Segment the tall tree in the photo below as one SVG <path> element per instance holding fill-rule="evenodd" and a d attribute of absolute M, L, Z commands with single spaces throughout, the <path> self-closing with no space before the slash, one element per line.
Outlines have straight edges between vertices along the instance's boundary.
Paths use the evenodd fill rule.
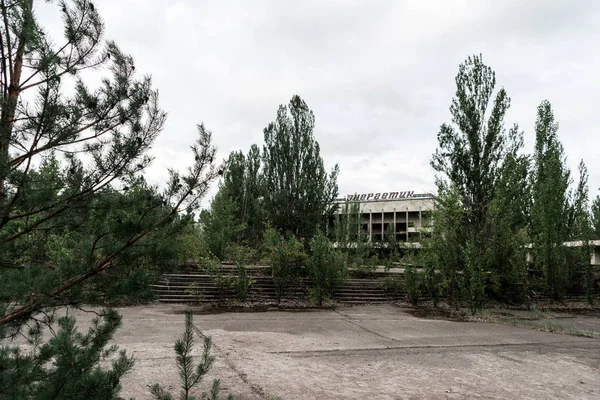
<path fill-rule="evenodd" d="M 468 225 L 470 232 L 470 240 L 478 247 L 483 238 L 489 205 L 495 194 L 499 173 L 509 142 L 516 135 L 508 135 L 504 127 L 504 117 L 510 105 L 510 100 L 503 87 L 494 93 L 496 83 L 495 72 L 488 66 L 484 64 L 481 56 L 472 56 L 460 65 L 456 81 L 456 94 L 450 107 L 453 125 L 443 123 L 438 134 L 439 147 L 434 154 L 431 164 L 436 171 L 443 174 L 454 184 L 461 195 L 469 217 Z"/>
<path fill-rule="evenodd" d="M 590 260 L 592 251 L 593 250 L 590 242 L 594 237 L 589 205 L 588 171 L 585 163 L 581 160 L 579 166 L 579 182 L 568 211 L 569 219 L 569 240 L 577 242 L 579 245 L 567 250 L 567 274 L 568 284 L 567 289 L 572 290 L 582 284 L 585 288 L 587 300 L 591 304 L 593 303 L 595 278 Z M 580 279 L 583 275 L 583 281 Z"/>
<path fill-rule="evenodd" d="M 600 195 L 598 195 L 594 200 L 592 203 L 591 210 L 591 215 L 593 231 L 594 239 L 598 240 L 599 238 L 600 240 Z"/>
<path fill-rule="evenodd" d="M 570 172 L 565 166 L 565 160 L 563 148 L 557 137 L 558 124 L 555 120 L 550 102 L 546 100 L 539 105 L 535 128 L 536 138 L 534 157 L 534 166 L 532 183 L 533 195 L 531 233 L 535 267 L 544 275 L 548 292 L 557 299 L 563 296 L 566 288 L 565 253 L 564 243 L 569 237 L 568 220 Z"/>
<path fill-rule="evenodd" d="M 464 273 L 464 255 L 466 247 L 466 238 L 467 230 L 464 226 L 467 220 L 465 216 L 466 210 L 462 201 L 462 196 L 454 184 L 448 186 L 440 184 L 436 201 L 436 207 L 432 214 L 430 227 L 424 231 L 421 241 L 422 250 L 421 259 L 425 267 L 425 285 L 428 293 L 436 306 L 441 295 L 445 295 L 452 306 L 457 306 L 460 299 L 460 289 L 463 285 Z"/>
<path fill-rule="evenodd" d="M 529 156 L 520 154 L 523 145 L 522 134 L 510 142 L 514 145 L 510 147 L 499 171 L 500 175 L 497 183 L 496 194 L 490 205 L 490 216 L 491 242 L 488 250 L 490 269 L 491 293 L 501 300 L 512 302 L 523 301 L 525 296 L 523 282 L 526 282 L 527 270 L 525 247 L 529 242 L 527 231 L 529 225 L 531 202 L 531 186 L 529 180 L 529 174 L 531 161 Z"/>
<path fill-rule="evenodd" d="M 222 189 L 228 192 L 234 207 L 234 211 L 235 219 L 245 228 L 239 231 L 239 238 L 231 238 L 238 242 L 242 241 L 248 244 L 256 246 L 260 243 L 264 229 L 264 216 L 262 202 L 263 193 L 262 178 L 260 174 L 261 164 L 260 151 L 257 145 L 253 144 L 246 156 L 240 151 L 231 152 L 227 161 Z"/>
<path fill-rule="evenodd" d="M 246 156 L 244 189 L 245 187 L 243 210 L 244 221 L 246 222 L 246 227 L 245 237 L 249 245 L 258 246 L 262 239 L 265 228 L 264 189 L 264 185 L 263 178 L 261 174 L 261 156 L 259 147 L 253 144 Z"/>
<path fill-rule="evenodd" d="M 332 213 L 333 203 L 338 193 L 337 178 L 339 170 L 337 164 L 328 175 L 325 170 L 318 143 L 314 137 L 315 116 L 302 99 L 296 95 L 291 100 L 288 106 L 280 105 L 276 119 L 264 129 L 265 144 L 263 150 L 264 181 L 265 189 L 264 194 L 265 208 L 269 222 L 281 232 L 290 232 L 299 237 L 312 237 L 318 227 Z"/>
<path fill-rule="evenodd" d="M 146 255 L 141 244 L 175 219 L 178 213 L 195 210 L 211 181 L 218 176 L 218 169 L 213 163 L 215 150 L 211 143 L 211 133 L 200 124 L 198 139 L 192 147 L 193 164 L 185 174 L 170 170 L 170 179 L 162 193 L 135 183 L 151 160 L 147 151 L 162 128 L 167 114 L 158 106 L 158 93 L 152 89 L 150 77 L 136 78 L 133 60 L 113 42 L 103 40 L 104 25 L 93 3 L 87 0 L 59 1 L 56 8 L 64 23 L 64 39 L 60 42 L 49 37 L 45 29 L 38 24 L 32 0 L 0 1 L 0 224 L 0 340 L 19 334 L 29 336 L 34 347 L 32 364 L 3 341 L 0 351 L 0 365 L 11 367 L 1 375 L 16 385 L 22 394 L 14 398 L 60 398 L 76 386 L 78 398 L 114 398 L 118 390 L 118 377 L 128 368 L 125 360 L 112 375 L 98 375 L 98 356 L 118 325 L 118 318 L 108 313 L 98 324 L 104 329 L 92 329 L 87 337 L 75 334 L 72 319 L 62 319 L 60 334 L 41 348 L 40 324 L 53 324 L 53 309 L 99 297 L 101 276 L 128 268 L 132 259 Z M 72 381 L 63 386 L 60 381 L 74 364 L 53 365 L 54 356 L 66 347 L 88 373 L 69 377 Z M 92 69 L 103 77 L 95 87 L 84 83 L 82 71 Z M 29 242 L 37 245 L 28 252 L 22 252 Z M 9 389 L 2 383 L 0 397 Z M 133 190 L 127 197 L 115 193 Z"/>
<path fill-rule="evenodd" d="M 456 237 L 466 241 L 460 245 L 463 249 L 464 265 L 468 265 L 465 280 L 468 284 L 482 281 L 479 276 L 490 267 L 489 243 L 491 239 L 490 208 L 493 199 L 495 198 L 504 160 L 509 150 L 516 146 L 515 141 L 519 138 L 517 126 L 507 132 L 504 126 L 505 115 L 510 105 L 510 100 L 503 88 L 495 92 L 496 84 L 495 72 L 488 66 L 484 64 L 481 56 L 472 56 L 460 65 L 456 80 L 456 93 L 449 109 L 452 117 L 452 124 L 443 124 L 438 134 L 439 147 L 433 155 L 431 165 L 437 172 L 442 174 L 438 179 L 439 192 L 446 192 L 448 186 L 447 179 L 460 196 L 460 203 L 464 209 L 464 221 L 457 225 L 466 231 Z M 483 296 L 483 285 L 477 284 L 479 293 L 475 296 L 472 288 L 466 288 L 464 292 L 469 292 L 469 298 L 479 303 Z M 483 304 L 477 304 L 472 309 L 479 308 Z"/>
<path fill-rule="evenodd" d="M 245 228 L 238 220 L 239 211 L 238 204 L 234 203 L 234 198 L 229 192 L 227 186 L 221 185 L 217 193 L 211 202 L 210 209 L 201 211 L 199 221 L 202 228 L 202 232 L 208 248 L 212 255 L 221 260 L 227 256 L 231 246 Z"/>

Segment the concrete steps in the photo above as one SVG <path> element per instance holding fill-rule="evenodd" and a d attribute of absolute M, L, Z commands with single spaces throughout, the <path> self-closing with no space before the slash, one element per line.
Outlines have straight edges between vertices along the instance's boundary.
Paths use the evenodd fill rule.
<path fill-rule="evenodd" d="M 213 276 L 193 268 L 184 268 L 181 273 L 166 274 L 153 287 L 159 297 L 159 302 L 170 303 L 209 303 L 234 301 L 237 299 L 235 289 L 224 289 L 217 286 Z M 348 279 L 338 288 L 334 291 L 333 300 L 344 303 L 378 303 L 396 300 L 402 296 L 390 296 L 381 289 L 381 281 L 386 274 L 380 273 L 364 279 Z M 276 299 L 275 286 L 272 277 L 264 275 L 268 272 L 268 267 L 256 266 L 258 267 L 247 267 L 246 271 L 248 279 L 254 281 L 248 290 L 247 297 L 248 301 L 272 301 Z M 309 299 L 308 280 L 304 279 L 286 289 L 285 299 Z M 236 266 L 223 265 L 221 271 L 224 277 L 237 275 Z"/>

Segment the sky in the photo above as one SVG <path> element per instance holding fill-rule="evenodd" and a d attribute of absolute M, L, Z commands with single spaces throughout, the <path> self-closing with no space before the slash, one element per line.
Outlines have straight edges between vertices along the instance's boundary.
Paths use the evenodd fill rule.
<path fill-rule="evenodd" d="M 600 2 L 560 0 L 452 0 L 411 1 L 349 0 L 255 0 L 251 1 L 145 0 L 96 0 L 95 4 L 106 25 L 106 38 L 114 41 L 135 59 L 136 72 L 151 75 L 160 95 L 160 104 L 168 113 L 167 124 L 151 150 L 156 159 L 147 174 L 149 181 L 158 184 L 167 180 L 167 168 L 184 169 L 193 162 L 189 147 L 196 138 L 196 124 L 203 122 L 212 133 L 219 157 L 224 159 L 233 149 L 247 151 L 252 143 L 263 145 L 263 129 L 275 118 L 278 105 L 287 103 L 295 93 L 303 98 L 316 116 L 315 134 L 327 169 L 338 163 L 340 170 L 338 181 L 340 194 L 398 191 L 433 192 L 435 172 L 429 165 L 441 124 L 450 122 L 449 106 L 456 89 L 454 80 L 459 66 L 469 55 L 482 54 L 484 62 L 496 71 L 497 88 L 504 87 L 512 101 L 505 122 L 507 129 L 517 122 L 524 133 L 526 153 L 533 150 L 536 108 L 543 99 L 551 101 L 570 169 L 576 180 L 578 163 L 583 158 L 589 170 L 590 198 L 600 193 L 600 53 L 597 49 L 600 42 Z M 38 15 L 51 32 L 60 32 L 60 20 L 56 18 L 56 6 L 39 2 Z M 215 183 L 204 203 L 205 207 L 217 188 Z"/>

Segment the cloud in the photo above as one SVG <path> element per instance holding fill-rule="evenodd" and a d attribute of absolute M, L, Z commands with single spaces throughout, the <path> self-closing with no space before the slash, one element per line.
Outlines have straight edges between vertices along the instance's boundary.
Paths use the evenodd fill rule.
<path fill-rule="evenodd" d="M 316 134 L 327 167 L 340 164 L 340 193 L 394 190 L 433 190 L 434 173 L 428 162 L 437 145 L 436 137 L 440 124 L 450 121 L 449 106 L 455 90 L 454 79 L 459 63 L 472 54 L 483 53 L 484 61 L 496 70 L 498 85 L 505 87 L 512 101 L 506 124 L 518 123 L 525 134 L 527 152 L 532 150 L 536 107 L 543 98 L 551 101 L 561 128 L 559 134 L 568 156 L 569 166 L 574 172 L 581 157 L 589 164 L 591 195 L 597 195 L 600 184 L 600 165 L 596 160 L 600 124 L 596 117 L 600 96 L 600 56 L 594 51 L 600 38 L 596 23 L 600 15 L 600 2 L 548 1 L 543 0 L 488 2 L 474 0 L 405 2 L 375 1 L 240 1 L 200 2 L 189 0 L 96 0 L 96 4 L 106 23 L 107 35 L 134 56 L 139 72 L 151 74 L 169 118 L 163 132 L 153 148 L 156 160 L 148 176 L 158 184 L 166 175 L 166 167 L 183 168 L 192 161 L 189 146 L 195 138 L 195 123 L 203 122 L 212 130 L 222 158 L 235 149 L 247 150 L 252 143 L 262 144 L 264 127 L 275 118 L 277 107 L 297 93 L 305 99 L 316 115 Z M 39 13 L 43 20 L 51 6 L 44 4 Z M 49 23 L 57 26 L 58 22 L 49 18 Z"/>

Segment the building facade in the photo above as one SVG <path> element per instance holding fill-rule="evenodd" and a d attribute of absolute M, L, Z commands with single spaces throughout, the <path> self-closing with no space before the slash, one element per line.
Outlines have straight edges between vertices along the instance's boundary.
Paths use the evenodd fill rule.
<path fill-rule="evenodd" d="M 406 192 L 392 192 L 355 194 L 336 200 L 339 205 L 337 212 L 331 219 L 329 225 L 331 230 L 335 225 L 335 218 L 339 221 L 343 213 L 348 211 L 350 207 L 343 207 L 343 203 L 358 204 L 360 228 L 370 242 L 386 241 L 386 234 L 393 234 L 398 242 L 419 243 L 422 230 L 428 226 L 431 219 L 431 214 L 435 206 L 435 196 L 429 193 L 417 194 L 411 191 Z"/>

